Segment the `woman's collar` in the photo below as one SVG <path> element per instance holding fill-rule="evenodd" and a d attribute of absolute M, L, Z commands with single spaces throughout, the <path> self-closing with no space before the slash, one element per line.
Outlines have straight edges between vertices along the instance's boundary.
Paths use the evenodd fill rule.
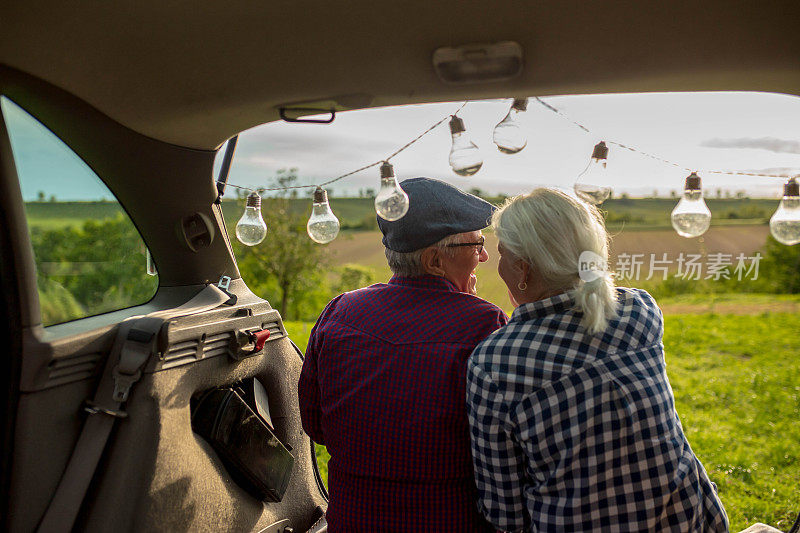
<path fill-rule="evenodd" d="M 574 307 L 574 301 L 570 290 L 544 299 L 532 302 L 521 304 L 514 310 L 509 321 L 522 321 L 540 318 L 555 314 L 562 313 Z"/>

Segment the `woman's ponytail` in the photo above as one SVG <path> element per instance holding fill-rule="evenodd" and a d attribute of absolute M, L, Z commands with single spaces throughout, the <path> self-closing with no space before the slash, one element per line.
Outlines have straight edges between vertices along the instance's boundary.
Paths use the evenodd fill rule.
<path fill-rule="evenodd" d="M 611 274 L 604 273 L 591 281 L 581 281 L 574 291 L 574 297 L 576 304 L 576 310 L 581 311 L 583 315 L 581 325 L 592 335 L 602 331 L 606 329 L 610 320 L 616 317 L 617 305 L 615 286 Z"/>

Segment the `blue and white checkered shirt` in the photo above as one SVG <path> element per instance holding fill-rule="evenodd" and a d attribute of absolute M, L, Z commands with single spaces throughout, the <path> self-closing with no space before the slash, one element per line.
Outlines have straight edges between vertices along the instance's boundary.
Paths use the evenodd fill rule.
<path fill-rule="evenodd" d="M 604 332 L 591 336 L 580 325 L 581 314 L 573 310 L 574 301 L 568 293 L 517 307 L 508 323 L 477 346 L 467 365 L 467 401 L 480 510 L 499 530 L 545 532 L 556 531 L 728 531 L 728 520 L 713 484 L 688 444 L 675 409 L 673 393 L 665 371 L 662 313 L 651 296 L 643 290 L 618 288 L 619 315 Z"/>

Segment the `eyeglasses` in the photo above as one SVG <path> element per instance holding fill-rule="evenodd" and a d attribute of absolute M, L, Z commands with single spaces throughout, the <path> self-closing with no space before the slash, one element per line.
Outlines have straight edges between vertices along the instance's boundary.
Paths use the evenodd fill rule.
<path fill-rule="evenodd" d="M 471 242 L 457 243 L 447 244 L 446 247 L 457 247 L 474 246 L 478 246 L 478 255 L 482 254 L 484 249 L 485 239 L 482 235 L 479 242 Z"/>

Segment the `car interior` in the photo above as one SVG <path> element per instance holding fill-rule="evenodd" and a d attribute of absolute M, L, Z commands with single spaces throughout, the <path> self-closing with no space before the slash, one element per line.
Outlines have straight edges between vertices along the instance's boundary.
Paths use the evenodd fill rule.
<path fill-rule="evenodd" d="M 756 91 L 800 95 L 800 6 L 795 2 L 560 2 L 448 0 L 437 2 L 195 2 L 77 3 L 44 1 L 3 3 L 0 39 L 0 246 L 2 362 L 2 473 L 0 479 L 0 520 L 7 531 L 325 531 L 326 491 L 317 470 L 313 446 L 300 424 L 296 387 L 303 355 L 290 339 L 275 305 L 253 294 L 239 272 L 223 217 L 213 163 L 227 140 L 245 130 L 269 122 L 358 109 L 436 102 L 578 94 L 683 91 Z M 79 168 L 51 179 L 67 191 L 72 175 L 87 174 L 119 212 L 118 221 L 140 243 L 127 251 L 99 234 L 95 248 L 78 252 L 97 262 L 109 261 L 117 284 L 131 283 L 133 299 L 104 299 L 89 314 L 64 320 L 40 302 L 42 272 L 58 273 L 64 265 L 38 257 L 24 199 L 30 194 L 23 179 L 42 154 L 24 152 L 26 142 L 36 136 L 53 136 L 54 150 L 73 154 Z M 132 257 L 140 271 L 145 252 L 157 267 L 157 276 L 124 274 Z"/>

